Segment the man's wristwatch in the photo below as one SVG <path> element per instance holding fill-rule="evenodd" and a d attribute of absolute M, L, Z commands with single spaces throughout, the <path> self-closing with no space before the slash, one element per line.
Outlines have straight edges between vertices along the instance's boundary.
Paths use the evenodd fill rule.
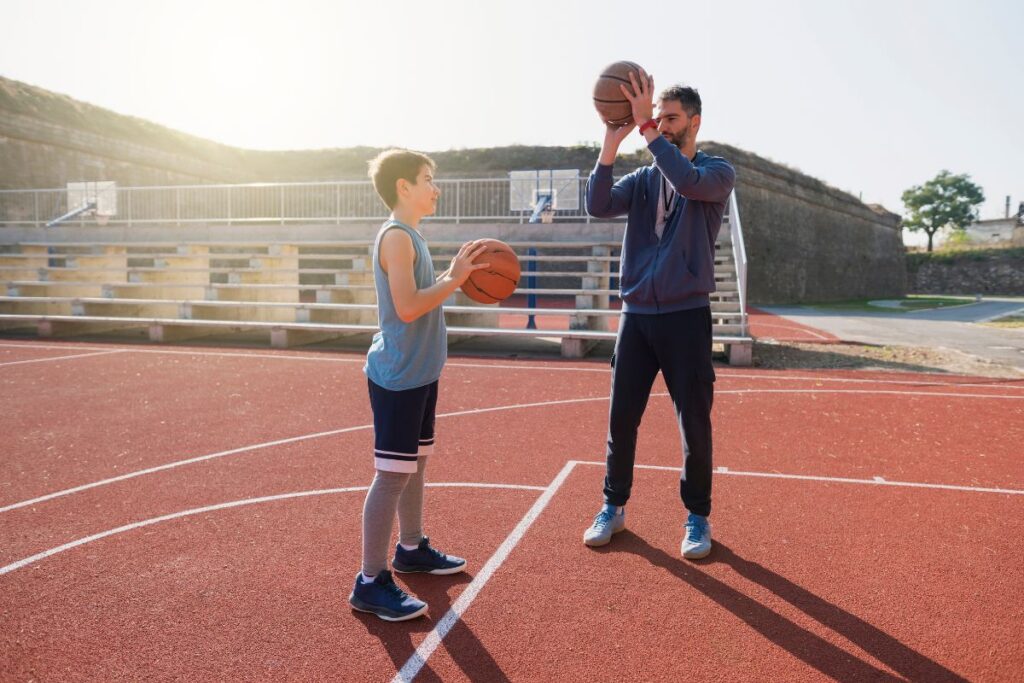
<path fill-rule="evenodd" d="M 651 118 L 639 127 L 638 131 L 642 136 L 648 128 L 656 128 L 658 124 L 656 119 Z"/>

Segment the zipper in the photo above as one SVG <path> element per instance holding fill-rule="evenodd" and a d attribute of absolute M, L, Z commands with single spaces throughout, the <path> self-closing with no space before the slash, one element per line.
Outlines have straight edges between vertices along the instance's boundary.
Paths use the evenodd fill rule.
<path fill-rule="evenodd" d="M 656 253 L 654 261 L 651 267 L 650 276 L 652 294 L 657 312 L 660 312 L 660 304 L 659 304 L 655 287 L 655 275 L 662 241 L 659 237 L 656 249 Z M 647 206 L 647 187 L 648 183 L 646 179 L 643 185 L 643 195 L 644 205 Z M 657 219 L 656 207 L 655 206 L 655 222 Z M 660 198 L 655 201 L 660 201 Z"/>
<path fill-rule="evenodd" d="M 650 273 L 651 280 L 652 294 L 656 308 L 656 311 L 660 313 L 660 305 L 658 301 L 655 285 L 656 281 L 655 277 L 659 258 L 660 256 L 661 240 L 659 240 L 656 250 L 655 258 L 651 268 L 651 275 Z"/>

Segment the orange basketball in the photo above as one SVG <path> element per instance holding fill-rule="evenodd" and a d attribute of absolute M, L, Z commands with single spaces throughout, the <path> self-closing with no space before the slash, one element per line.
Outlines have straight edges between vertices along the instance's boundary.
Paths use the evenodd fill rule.
<path fill-rule="evenodd" d="M 498 240 L 489 239 L 484 241 L 485 251 L 475 259 L 474 263 L 488 263 L 490 267 L 474 271 L 461 287 L 462 291 L 473 300 L 485 304 L 496 303 L 509 297 L 515 290 L 518 285 L 521 270 L 519 260 L 510 246 Z"/>
<path fill-rule="evenodd" d="M 637 64 L 629 61 L 618 61 L 606 67 L 598 78 L 595 84 L 593 97 L 594 105 L 602 119 L 607 123 L 620 126 L 627 125 L 633 122 L 632 110 L 629 101 L 622 93 L 619 85 L 624 85 L 632 91 L 632 87 L 629 77 L 629 71 L 635 72 L 636 78 L 639 79 L 641 67 Z"/>

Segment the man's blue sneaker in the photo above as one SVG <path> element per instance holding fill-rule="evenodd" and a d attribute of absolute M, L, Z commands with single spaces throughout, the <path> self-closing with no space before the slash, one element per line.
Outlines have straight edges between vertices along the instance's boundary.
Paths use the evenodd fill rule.
<path fill-rule="evenodd" d="M 419 617 L 427 611 L 429 605 L 403 591 L 395 582 L 390 571 L 384 570 L 375 576 L 372 583 L 363 583 L 361 574 L 357 574 L 354 587 L 349 599 L 350 604 L 353 609 L 374 614 L 385 621 L 402 621 Z"/>
<path fill-rule="evenodd" d="M 682 556 L 687 559 L 700 559 L 706 557 L 711 551 L 712 544 L 710 523 L 706 517 L 689 513 L 684 529 L 684 536 L 681 546 Z"/>
<path fill-rule="evenodd" d="M 609 543 L 613 535 L 625 529 L 625 509 L 616 512 L 614 508 L 606 504 L 596 516 L 593 523 L 584 533 L 583 540 L 586 545 L 594 547 L 605 545 Z"/>
<path fill-rule="evenodd" d="M 445 554 L 430 546 L 428 537 L 423 537 L 416 549 L 412 550 L 405 550 L 399 543 L 396 547 L 396 552 L 392 564 L 394 571 L 402 573 L 427 573 L 437 575 L 448 575 L 464 571 L 467 564 L 465 559 Z"/>

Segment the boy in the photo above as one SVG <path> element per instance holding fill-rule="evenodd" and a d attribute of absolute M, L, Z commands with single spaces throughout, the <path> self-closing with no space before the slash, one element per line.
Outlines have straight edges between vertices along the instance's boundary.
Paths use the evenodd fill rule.
<path fill-rule="evenodd" d="M 394 149 L 383 152 L 370 163 L 370 174 L 377 192 L 392 212 L 376 236 L 373 268 L 378 305 L 379 332 L 373 338 L 365 366 L 374 421 L 376 474 L 364 501 L 362 566 L 349 599 L 353 609 L 374 614 L 387 621 L 402 621 L 424 615 L 428 605 L 405 592 L 395 582 L 387 567 L 386 552 L 397 510 L 401 535 L 391 564 L 395 571 L 406 573 L 452 574 L 465 570 L 466 560 L 436 551 L 421 530 L 425 463 L 434 443 L 434 419 L 439 377 L 447 356 L 446 331 L 441 305 L 474 271 L 489 265 L 472 263 L 486 248 L 475 242 L 464 244 L 449 266 L 436 280 L 428 245 L 419 230 L 420 219 L 435 212 L 439 191 L 433 180 L 434 162 L 427 156 L 407 150 Z"/>

